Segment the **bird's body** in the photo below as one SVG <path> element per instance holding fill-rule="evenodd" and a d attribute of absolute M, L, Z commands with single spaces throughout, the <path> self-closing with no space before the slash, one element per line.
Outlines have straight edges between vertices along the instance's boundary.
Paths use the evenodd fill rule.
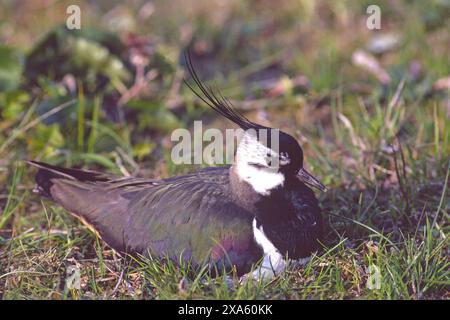
<path fill-rule="evenodd" d="M 36 178 L 40 193 L 58 203 L 98 233 L 105 242 L 118 251 L 131 254 L 150 254 L 178 261 L 180 257 L 184 260 L 199 264 L 211 261 L 216 267 L 230 269 L 234 266 L 240 275 L 245 273 L 264 256 L 263 250 L 256 241 L 253 228 L 253 222 L 256 217 L 258 227 L 262 227 L 266 236 L 282 255 L 287 255 L 294 259 L 304 258 L 317 248 L 318 244 L 315 240 L 320 238 L 322 224 L 319 207 L 312 191 L 300 182 L 293 181 L 294 185 L 273 191 L 272 197 L 263 197 L 254 192 L 248 184 L 238 182 L 231 166 L 206 168 L 191 174 L 161 180 L 115 177 L 91 171 L 61 168 L 38 162 L 30 162 L 40 168 Z"/>
<path fill-rule="evenodd" d="M 292 259 L 305 258 L 317 249 L 321 238 L 322 220 L 317 200 L 312 191 L 305 183 L 323 190 L 323 185 L 303 169 L 303 152 L 295 139 L 286 133 L 273 129 L 261 126 L 252 122 L 234 110 L 225 98 L 219 98 L 199 80 L 189 59 L 189 71 L 203 94 L 199 94 L 188 85 L 202 100 L 219 113 L 246 130 L 238 146 L 234 165 L 225 167 L 207 168 L 191 174 L 159 180 L 125 177 L 116 177 L 97 172 L 63 168 L 33 161 L 29 162 L 39 168 L 36 178 L 38 193 L 53 200 L 84 222 L 115 250 L 131 254 L 149 254 L 178 261 L 189 261 L 195 265 L 207 263 L 220 270 L 236 268 L 238 275 L 248 272 L 255 263 L 262 259 L 262 266 L 253 273 L 253 277 L 272 276 L 284 269 L 286 256 Z M 261 141 L 265 129 L 271 133 L 269 142 Z"/>

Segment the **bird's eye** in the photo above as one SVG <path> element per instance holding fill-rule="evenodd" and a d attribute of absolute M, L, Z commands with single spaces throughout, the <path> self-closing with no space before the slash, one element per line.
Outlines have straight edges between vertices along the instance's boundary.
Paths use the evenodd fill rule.
<path fill-rule="evenodd" d="M 286 165 L 290 163 L 290 159 L 288 154 L 286 152 L 282 152 L 280 155 L 280 165 Z"/>

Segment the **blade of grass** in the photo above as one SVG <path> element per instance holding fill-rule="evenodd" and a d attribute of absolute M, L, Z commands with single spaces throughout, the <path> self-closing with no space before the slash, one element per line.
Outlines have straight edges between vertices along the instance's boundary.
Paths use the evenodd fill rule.
<path fill-rule="evenodd" d="M 2 229 L 4 225 L 8 222 L 11 216 L 20 204 L 24 196 L 14 204 L 15 194 L 17 190 L 17 186 L 20 181 L 23 174 L 23 165 L 20 163 L 18 163 L 15 169 L 10 185 L 9 192 L 6 204 L 1 217 L 0 222 L 0 229 Z"/>
<path fill-rule="evenodd" d="M 449 163 L 447 167 L 447 172 L 440 200 L 432 225 L 432 228 L 436 225 L 439 214 L 442 208 L 444 202 L 445 196 L 447 190 L 448 182 L 450 171 L 450 160 Z M 445 210 L 444 213 L 445 215 Z"/>
<path fill-rule="evenodd" d="M 35 119 L 22 127 L 16 128 L 18 129 L 13 130 L 12 134 L 10 135 L 0 147 L 0 154 L 19 136 L 38 124 L 42 122 L 44 120 L 59 112 L 72 105 L 76 100 L 77 99 L 73 99 L 73 100 L 68 101 L 54 108 Z"/>
<path fill-rule="evenodd" d="M 97 95 L 94 99 L 94 105 L 92 118 L 91 125 L 91 131 L 88 142 L 88 153 L 94 153 L 94 147 L 96 142 L 97 136 L 98 116 L 99 118 L 100 107 L 102 103 L 102 97 Z"/>
<path fill-rule="evenodd" d="M 85 117 L 85 98 L 83 88 L 81 81 L 78 81 L 78 114 L 77 121 L 78 119 L 77 126 L 77 143 L 78 149 L 81 153 L 83 151 L 84 143 L 84 139 Z"/>

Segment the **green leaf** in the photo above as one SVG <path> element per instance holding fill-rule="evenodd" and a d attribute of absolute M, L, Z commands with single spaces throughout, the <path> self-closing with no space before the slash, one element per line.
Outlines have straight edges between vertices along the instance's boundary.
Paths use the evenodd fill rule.
<path fill-rule="evenodd" d="M 134 144 L 133 151 L 133 155 L 137 157 L 140 162 L 144 157 L 148 156 L 155 148 L 156 146 L 156 144 L 152 142 L 142 142 L 135 145 Z"/>
<path fill-rule="evenodd" d="M 54 152 L 55 150 L 64 146 L 65 142 L 64 138 L 60 130 L 59 124 L 54 124 L 47 126 L 43 124 L 39 124 L 36 128 L 34 135 L 28 137 L 27 141 L 29 146 L 33 153 L 43 152 L 45 156 L 48 156 Z"/>
<path fill-rule="evenodd" d="M 127 104 L 127 108 L 138 111 L 140 115 L 139 116 L 138 130 L 151 129 L 156 130 L 167 133 L 177 128 L 184 127 L 174 113 L 169 110 L 164 104 L 141 100 L 132 100 Z"/>
<path fill-rule="evenodd" d="M 0 45 L 0 91 L 8 91 L 16 89 L 19 85 L 23 69 L 24 63 L 24 58 L 21 52 L 15 49 L 2 45 Z"/>
<path fill-rule="evenodd" d="M 26 105 L 30 100 L 29 94 L 24 91 L 18 90 L 14 91 L 10 91 L 0 95 L 0 105 L 2 108 L 0 111 L 1 116 L 6 120 L 16 120 L 19 116 L 19 114 L 25 110 Z"/>

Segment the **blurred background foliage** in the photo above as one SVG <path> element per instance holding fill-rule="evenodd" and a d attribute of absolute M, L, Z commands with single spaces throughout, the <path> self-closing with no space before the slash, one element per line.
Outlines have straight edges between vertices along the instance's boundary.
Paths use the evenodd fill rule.
<path fill-rule="evenodd" d="M 233 100 L 240 101 L 237 107 L 252 112 L 276 124 L 266 113 L 295 112 L 302 125 L 301 132 L 313 131 L 319 121 L 326 132 L 331 128 L 324 114 L 336 92 L 347 102 L 355 92 L 372 104 L 388 99 L 402 79 L 406 82 L 405 103 L 414 101 L 432 93 L 435 81 L 448 75 L 449 65 L 448 20 L 450 9 L 449 1 L 344 1 L 340 2 L 314 1 L 127 1 L 80 1 L 82 30 L 68 30 L 65 25 L 69 1 L 7 1 L 2 1 L 0 21 L 0 106 L 1 116 L 0 151 L 7 162 L 25 157 L 72 164 L 91 163 L 117 170 L 114 162 L 125 160 L 127 166 L 136 166 L 133 160 L 148 161 L 150 166 L 164 157 L 158 150 L 173 128 L 190 126 L 192 120 L 211 112 L 203 108 L 197 108 L 198 103 L 183 85 L 183 55 L 189 47 L 202 76 L 210 80 Z M 367 17 L 365 10 L 369 4 L 378 4 L 382 10 L 382 30 L 370 30 L 365 26 Z M 28 128 L 22 120 L 40 116 L 41 121 Z M 369 130 L 376 134 L 384 121 L 380 118 Z M 314 113 L 301 112 L 312 105 Z M 21 120 L 27 132 L 19 132 Z M 19 146 L 24 152 L 10 152 L 11 148 L 16 151 Z M 382 64 L 371 69 L 369 63 Z M 55 108 L 62 105 L 62 109 L 56 112 Z"/>

